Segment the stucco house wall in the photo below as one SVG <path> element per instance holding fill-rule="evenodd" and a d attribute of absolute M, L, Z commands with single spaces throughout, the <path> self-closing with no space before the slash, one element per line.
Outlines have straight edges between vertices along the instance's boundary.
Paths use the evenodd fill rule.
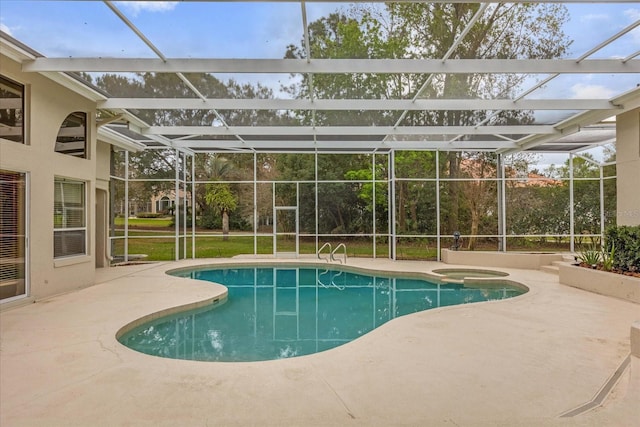
<path fill-rule="evenodd" d="M 0 168 L 27 173 L 27 199 L 28 203 L 27 222 L 29 240 L 27 265 L 29 284 L 28 299 L 39 299 L 93 284 L 96 264 L 96 188 L 108 192 L 109 170 L 109 145 L 96 143 L 96 103 L 37 73 L 22 73 L 19 64 L 7 56 L 0 55 L 0 74 L 25 86 L 25 106 L 24 110 L 25 144 L 0 139 Z M 86 255 L 54 259 L 54 180 L 56 176 L 86 182 L 86 216 L 87 238 Z M 87 158 L 79 158 L 55 152 L 55 143 L 59 128 L 68 115 L 76 111 L 87 112 Z M 102 253 L 100 257 L 106 257 L 107 253 Z"/>
<path fill-rule="evenodd" d="M 638 182 L 640 182 L 640 108 L 639 108 L 617 116 L 616 124 L 617 140 L 616 148 L 617 188 L 617 225 L 640 226 L 640 198 L 638 191 Z"/>

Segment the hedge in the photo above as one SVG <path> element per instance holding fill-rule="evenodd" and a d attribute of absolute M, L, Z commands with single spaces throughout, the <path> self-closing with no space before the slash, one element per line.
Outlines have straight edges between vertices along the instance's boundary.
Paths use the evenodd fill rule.
<path fill-rule="evenodd" d="M 159 213 L 143 212 L 139 212 L 135 214 L 137 218 L 163 218 L 169 216 L 165 213 Z"/>
<path fill-rule="evenodd" d="M 640 272 L 640 226 L 615 226 L 607 229 L 605 233 L 605 251 L 610 252 L 612 247 L 615 247 L 613 267 L 623 271 Z"/>

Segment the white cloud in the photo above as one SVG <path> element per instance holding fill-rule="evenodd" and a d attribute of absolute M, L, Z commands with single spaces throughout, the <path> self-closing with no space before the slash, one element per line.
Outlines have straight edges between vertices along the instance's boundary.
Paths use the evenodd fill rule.
<path fill-rule="evenodd" d="M 640 20 L 640 9 L 628 9 L 624 11 L 624 15 L 629 18 L 633 22 Z M 640 27 L 636 27 L 635 29 L 630 32 L 631 36 L 633 37 L 634 43 L 640 45 Z"/>
<path fill-rule="evenodd" d="M 125 9 L 129 10 L 136 17 L 139 13 L 144 11 L 149 12 L 164 12 L 173 10 L 177 6 L 178 2 L 174 1 L 129 1 L 125 2 L 118 2 L 118 5 Z"/>
<path fill-rule="evenodd" d="M 625 15 L 630 18 L 634 21 L 640 19 L 640 9 L 628 9 L 624 11 L 624 13 Z"/>
<path fill-rule="evenodd" d="M 590 13 L 592 14 L 581 15 L 580 20 L 581 22 L 586 23 L 597 21 L 609 21 L 611 17 L 607 14 L 601 13 L 603 14 Z"/>
<path fill-rule="evenodd" d="M 3 23 L 0 23 L 0 31 L 7 33 L 9 35 L 13 35 L 11 29 Z"/>
<path fill-rule="evenodd" d="M 613 97 L 616 93 L 616 91 L 601 85 L 593 85 L 578 83 L 571 87 L 572 94 L 571 99 L 599 99 L 603 98 L 607 99 Z"/>

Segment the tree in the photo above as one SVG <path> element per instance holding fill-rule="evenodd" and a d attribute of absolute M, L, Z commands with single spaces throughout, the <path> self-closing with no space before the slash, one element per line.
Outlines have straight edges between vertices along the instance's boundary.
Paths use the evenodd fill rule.
<path fill-rule="evenodd" d="M 188 126 L 220 124 L 221 120 L 230 125 L 242 126 L 259 125 L 281 125 L 289 123 L 291 118 L 285 114 L 268 110 L 232 110 L 216 111 L 203 109 L 202 110 L 140 110 L 135 112 L 139 117 L 151 125 L 161 126 L 180 125 Z M 168 73 L 139 73 L 132 76 L 104 74 L 95 81 L 99 87 L 116 97 L 149 96 L 172 98 L 192 98 L 196 96 L 193 92 L 177 75 Z M 130 195 L 142 200 L 149 200 L 151 196 L 163 191 L 170 191 L 174 187 L 176 154 L 173 149 L 165 150 L 145 150 L 129 157 L 130 178 L 152 179 L 156 181 L 144 181 L 130 182 Z M 199 153 L 194 156 L 195 168 L 194 181 L 251 180 L 253 175 L 253 154 L 248 154 L 243 158 L 237 154 L 232 155 L 235 162 L 230 162 L 227 157 L 208 153 Z M 186 79 L 197 88 L 200 93 L 209 98 L 273 98 L 273 90 L 258 84 L 240 84 L 233 80 L 223 82 L 210 74 L 185 73 Z M 248 185 L 230 184 L 229 188 L 239 201 L 239 209 L 242 215 L 249 216 L 253 215 L 252 197 L 248 197 Z M 196 211 L 210 219 L 211 213 L 206 211 L 211 209 L 204 198 L 206 193 L 205 185 L 196 184 L 193 189 L 195 196 Z M 181 170 L 184 166 L 180 157 L 178 166 Z M 212 221 L 204 221 L 207 226 L 212 226 Z"/>
<path fill-rule="evenodd" d="M 560 5 L 504 4 L 491 4 L 449 58 L 555 58 L 564 55 L 570 43 L 560 28 L 567 18 L 566 9 Z M 458 38 L 478 9 L 480 4 L 404 3 L 391 3 L 385 8 L 390 20 L 395 23 L 394 29 L 400 29 L 410 40 L 411 52 L 405 56 L 423 58 L 443 58 L 451 45 Z M 411 95 L 427 98 L 501 98 L 513 95 L 527 76 L 514 74 L 500 75 L 470 73 L 466 74 L 445 74 L 432 76 L 431 83 L 420 93 L 415 92 Z M 403 124 L 410 125 L 473 125 L 486 119 L 487 111 L 416 111 L 407 114 Z M 448 229 L 453 230 L 459 229 L 462 183 L 451 181 L 449 185 Z M 533 117 L 529 111 L 502 111 L 488 123 L 494 125 L 533 122 Z M 447 175 L 454 180 L 461 177 L 461 164 L 464 154 L 450 151 L 447 155 Z M 414 88 L 421 87 L 428 76 L 414 76 Z M 472 206 L 482 205 L 482 201 L 470 199 Z M 481 197 L 484 193 L 475 193 Z"/>
<path fill-rule="evenodd" d="M 222 216 L 222 221 L 223 241 L 227 241 L 229 233 L 229 213 L 237 208 L 237 199 L 231 191 L 228 184 L 223 183 L 221 184 L 207 184 L 206 187 L 207 190 L 204 198 L 207 204 L 213 208 L 219 210 Z"/>
<path fill-rule="evenodd" d="M 582 244 L 582 235 L 599 235 L 601 230 L 600 181 L 600 165 L 589 152 L 573 157 L 573 195 L 574 227 L 577 243 Z M 549 169 L 549 173 L 553 173 L 565 181 L 565 196 L 568 204 L 569 198 L 569 183 L 571 163 L 568 158 L 563 165 L 556 167 L 552 165 Z M 611 191 L 610 185 L 614 182 L 607 179 L 605 189 Z M 600 242 L 598 238 L 591 237 L 590 243 Z"/>
<path fill-rule="evenodd" d="M 356 7 L 347 14 L 333 14 L 309 24 L 310 54 L 313 58 L 444 58 L 454 41 L 458 39 L 479 8 L 479 4 L 416 2 L 398 2 Z M 478 98 L 493 99 L 513 96 L 528 76 L 519 74 L 443 74 L 439 75 L 354 73 L 318 75 L 306 76 L 287 89 L 296 97 L 308 97 L 312 87 L 314 98 L 370 98 L 385 99 L 421 97 L 426 98 L 464 99 Z M 557 4 L 490 4 L 449 58 L 507 58 L 550 59 L 565 56 L 570 43 L 561 28 L 568 16 L 565 6 Z M 314 115 L 302 114 L 298 117 L 304 124 L 329 122 L 339 124 L 387 124 L 433 126 L 473 125 L 486 120 L 490 111 L 410 111 L 399 121 L 400 113 L 388 111 L 352 111 L 348 112 L 318 112 Z M 457 180 L 462 177 L 463 153 L 452 151 L 443 156 L 442 176 L 449 176 L 448 193 L 442 200 L 448 205 L 441 208 L 446 214 L 445 228 L 451 231 L 459 229 L 463 217 L 471 217 L 470 227 L 473 234 L 479 226 L 486 192 L 466 189 L 467 207 L 462 183 Z M 417 218 L 415 200 L 407 182 L 398 182 L 398 229 L 403 230 L 415 226 Z M 534 118 L 530 111 L 501 111 L 488 120 L 489 125 L 532 123 Z M 307 53 L 301 46 L 289 46 L 284 56 L 292 58 L 305 58 Z M 416 194 L 420 193 L 420 185 L 411 185 Z M 445 142 L 455 135 L 443 136 Z M 424 165 L 429 165 L 431 159 L 425 159 Z M 476 156 L 476 163 L 485 160 Z"/>
<path fill-rule="evenodd" d="M 470 237 L 467 242 L 469 251 L 476 249 L 477 239 L 477 234 L 495 234 L 497 230 L 494 228 L 492 233 L 479 233 L 481 222 L 485 219 L 491 218 L 492 225 L 497 226 L 497 192 L 496 181 L 486 179 L 497 178 L 497 172 L 495 155 L 491 153 L 479 152 L 471 155 L 464 159 L 461 165 L 462 175 L 470 180 L 461 182 L 461 190 L 467 203 L 470 216 Z"/>
<path fill-rule="evenodd" d="M 411 178 L 435 178 L 436 172 L 435 153 L 426 151 L 402 151 L 395 154 L 395 171 L 396 177 L 401 179 L 396 181 L 397 232 L 401 234 L 407 232 L 413 233 L 424 232 L 431 234 L 436 234 L 436 221 L 428 220 L 436 217 L 435 200 L 436 200 L 435 185 L 421 181 L 410 181 Z"/>

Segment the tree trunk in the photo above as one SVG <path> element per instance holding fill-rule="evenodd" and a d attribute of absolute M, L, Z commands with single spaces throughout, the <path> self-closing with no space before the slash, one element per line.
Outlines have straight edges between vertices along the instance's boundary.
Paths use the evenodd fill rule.
<path fill-rule="evenodd" d="M 223 237 L 223 241 L 228 241 L 229 237 L 229 216 L 227 210 L 223 210 L 222 213 L 222 225 Z"/>
<path fill-rule="evenodd" d="M 450 203 L 448 220 L 449 230 L 451 232 L 458 231 L 459 205 L 460 200 L 459 193 L 459 182 L 454 180 L 449 182 L 449 187 Z M 459 177 L 459 153 L 453 151 L 448 153 L 449 171 L 449 177 L 454 179 Z"/>
<path fill-rule="evenodd" d="M 471 208 L 471 228 L 469 240 L 468 245 L 468 250 L 475 250 L 477 241 L 477 236 L 479 228 L 480 216 L 478 207 L 474 204 Z"/>
<path fill-rule="evenodd" d="M 406 195 L 405 196 L 406 188 L 405 190 L 406 182 L 400 182 L 398 186 L 398 216 L 397 220 L 398 228 L 397 232 L 402 232 L 406 231 L 406 209 L 405 205 Z"/>
<path fill-rule="evenodd" d="M 417 206 L 417 202 L 414 197 L 410 202 L 410 206 L 411 226 L 411 231 L 416 232 L 418 228 L 418 223 Z"/>

